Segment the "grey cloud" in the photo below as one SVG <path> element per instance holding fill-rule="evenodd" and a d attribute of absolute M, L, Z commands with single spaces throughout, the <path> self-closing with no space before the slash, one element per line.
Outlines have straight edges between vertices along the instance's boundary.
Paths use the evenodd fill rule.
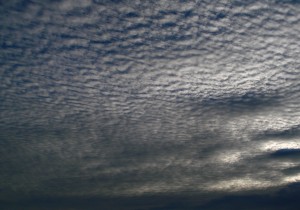
<path fill-rule="evenodd" d="M 0 4 L 1 45 L 0 58 L 0 142 L 1 146 L 0 199 L 5 200 L 19 199 L 19 194 L 69 197 L 165 195 L 169 193 L 209 195 L 216 193 L 220 196 L 227 194 L 278 188 L 298 181 L 296 172 L 298 167 L 297 158 L 285 158 L 279 151 L 296 151 L 298 157 L 299 116 L 299 5 L 291 1 L 280 2 L 276 1 L 172 1 L 65 1 L 20 1 L 11 1 Z"/>

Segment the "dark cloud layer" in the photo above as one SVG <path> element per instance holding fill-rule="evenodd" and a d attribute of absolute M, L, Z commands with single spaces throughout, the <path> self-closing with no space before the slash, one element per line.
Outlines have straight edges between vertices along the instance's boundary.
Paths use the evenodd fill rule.
<path fill-rule="evenodd" d="M 227 210 L 236 210 L 240 209 L 251 210 L 255 209 L 262 210 L 266 209 L 283 210 L 289 209 L 290 210 L 294 210 L 298 209 L 299 193 L 299 183 L 295 184 L 292 184 L 281 190 L 271 195 L 265 194 L 235 195 L 227 196 L 207 202 L 207 199 L 200 196 L 182 196 L 178 195 L 160 196 L 123 197 L 104 198 L 94 197 L 64 198 L 42 197 L 12 203 L 10 202 L 3 202 L 0 206 L 1 208 L 18 209 L 26 210 L 29 209 L 40 209 L 44 210 L 53 209 L 62 209 L 66 210 L 71 209 L 84 209 L 91 210 L 100 209 L 125 210 L 130 209 L 135 210 L 139 209 L 156 210 L 177 210 L 181 209 L 192 210 L 197 210 L 201 209 L 214 210 L 222 209 Z"/>
<path fill-rule="evenodd" d="M 0 2 L 0 199 L 3 203 L 3 208 L 18 208 L 21 204 L 32 208 L 74 208 L 68 203 L 77 202 L 80 210 L 102 205 L 109 209 L 191 209 L 195 208 L 210 209 L 237 209 L 258 202 L 257 209 L 279 209 L 291 199 L 290 209 L 294 209 L 297 192 L 280 193 L 300 180 L 299 168 L 300 82 L 300 7 L 297 1 L 226 1 L 129 1 L 71 0 L 49 1 L 21 1 L 14 0 Z M 277 198 L 284 204 L 273 205 Z M 177 200 L 188 200 L 184 204 Z"/>

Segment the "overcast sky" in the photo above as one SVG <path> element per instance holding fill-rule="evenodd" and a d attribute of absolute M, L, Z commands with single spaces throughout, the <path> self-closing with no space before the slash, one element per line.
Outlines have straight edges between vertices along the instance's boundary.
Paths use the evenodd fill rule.
<path fill-rule="evenodd" d="M 39 1 L 11 0 L 0 2 L 0 201 L 3 208 L 14 209 L 24 208 L 33 209 L 97 209 L 101 206 L 107 209 L 175 209 L 296 209 L 299 191 L 300 164 L 300 2 L 296 0 L 277 1 L 273 0 L 253 1 L 226 0 L 222 1 L 197 1 L 85 0 Z"/>

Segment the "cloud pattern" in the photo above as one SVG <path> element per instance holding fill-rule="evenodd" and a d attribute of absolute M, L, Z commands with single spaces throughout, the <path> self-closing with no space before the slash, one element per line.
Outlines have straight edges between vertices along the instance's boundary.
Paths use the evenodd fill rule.
<path fill-rule="evenodd" d="M 256 190 L 270 190 L 300 181 L 299 157 L 300 141 L 300 70 L 300 7 L 297 1 L 220 1 L 116 1 L 77 1 L 73 0 L 53 1 L 34 1 L 7 1 L 0 4 L 1 47 L 0 56 L 0 160 L 0 200 L 12 200 L 35 196 L 139 196 L 175 194 L 215 194 L 241 193 Z"/>

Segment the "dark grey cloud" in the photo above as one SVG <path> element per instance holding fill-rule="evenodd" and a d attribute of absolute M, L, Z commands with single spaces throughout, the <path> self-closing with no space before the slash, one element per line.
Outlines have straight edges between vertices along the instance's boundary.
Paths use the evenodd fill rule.
<path fill-rule="evenodd" d="M 227 195 L 234 196 L 250 192 L 272 194 L 274 189 L 278 189 L 299 181 L 300 177 L 298 171 L 300 110 L 299 101 L 300 86 L 299 5 L 296 1 L 137 1 L 78 1 L 74 0 L 48 1 L 7 1 L 0 4 L 0 168 L 0 199 L 5 202 L 32 199 L 64 199 L 84 199 L 101 199 L 108 197 L 127 199 L 167 196 L 171 195 L 207 197 L 197 204 L 203 205 L 204 201 Z M 163 205 L 152 208 L 160 209 Z M 204 206 L 208 209 L 216 207 Z"/>
<path fill-rule="evenodd" d="M 20 209 L 24 210 L 31 209 L 86 209 L 90 210 L 99 209 L 119 209 L 123 210 L 132 209 L 163 210 L 178 210 L 184 209 L 191 210 L 206 209 L 210 210 L 225 209 L 271 209 L 280 210 L 289 209 L 294 210 L 298 209 L 299 191 L 299 183 L 295 184 L 292 184 L 281 190 L 271 195 L 263 194 L 256 194 L 236 195 L 226 196 L 207 202 L 207 199 L 200 196 L 184 196 L 180 195 L 158 196 L 125 197 L 103 198 L 92 197 L 66 198 L 42 197 L 12 203 L 8 202 L 3 202 L 0 207 L 12 209 L 16 210 Z"/>

